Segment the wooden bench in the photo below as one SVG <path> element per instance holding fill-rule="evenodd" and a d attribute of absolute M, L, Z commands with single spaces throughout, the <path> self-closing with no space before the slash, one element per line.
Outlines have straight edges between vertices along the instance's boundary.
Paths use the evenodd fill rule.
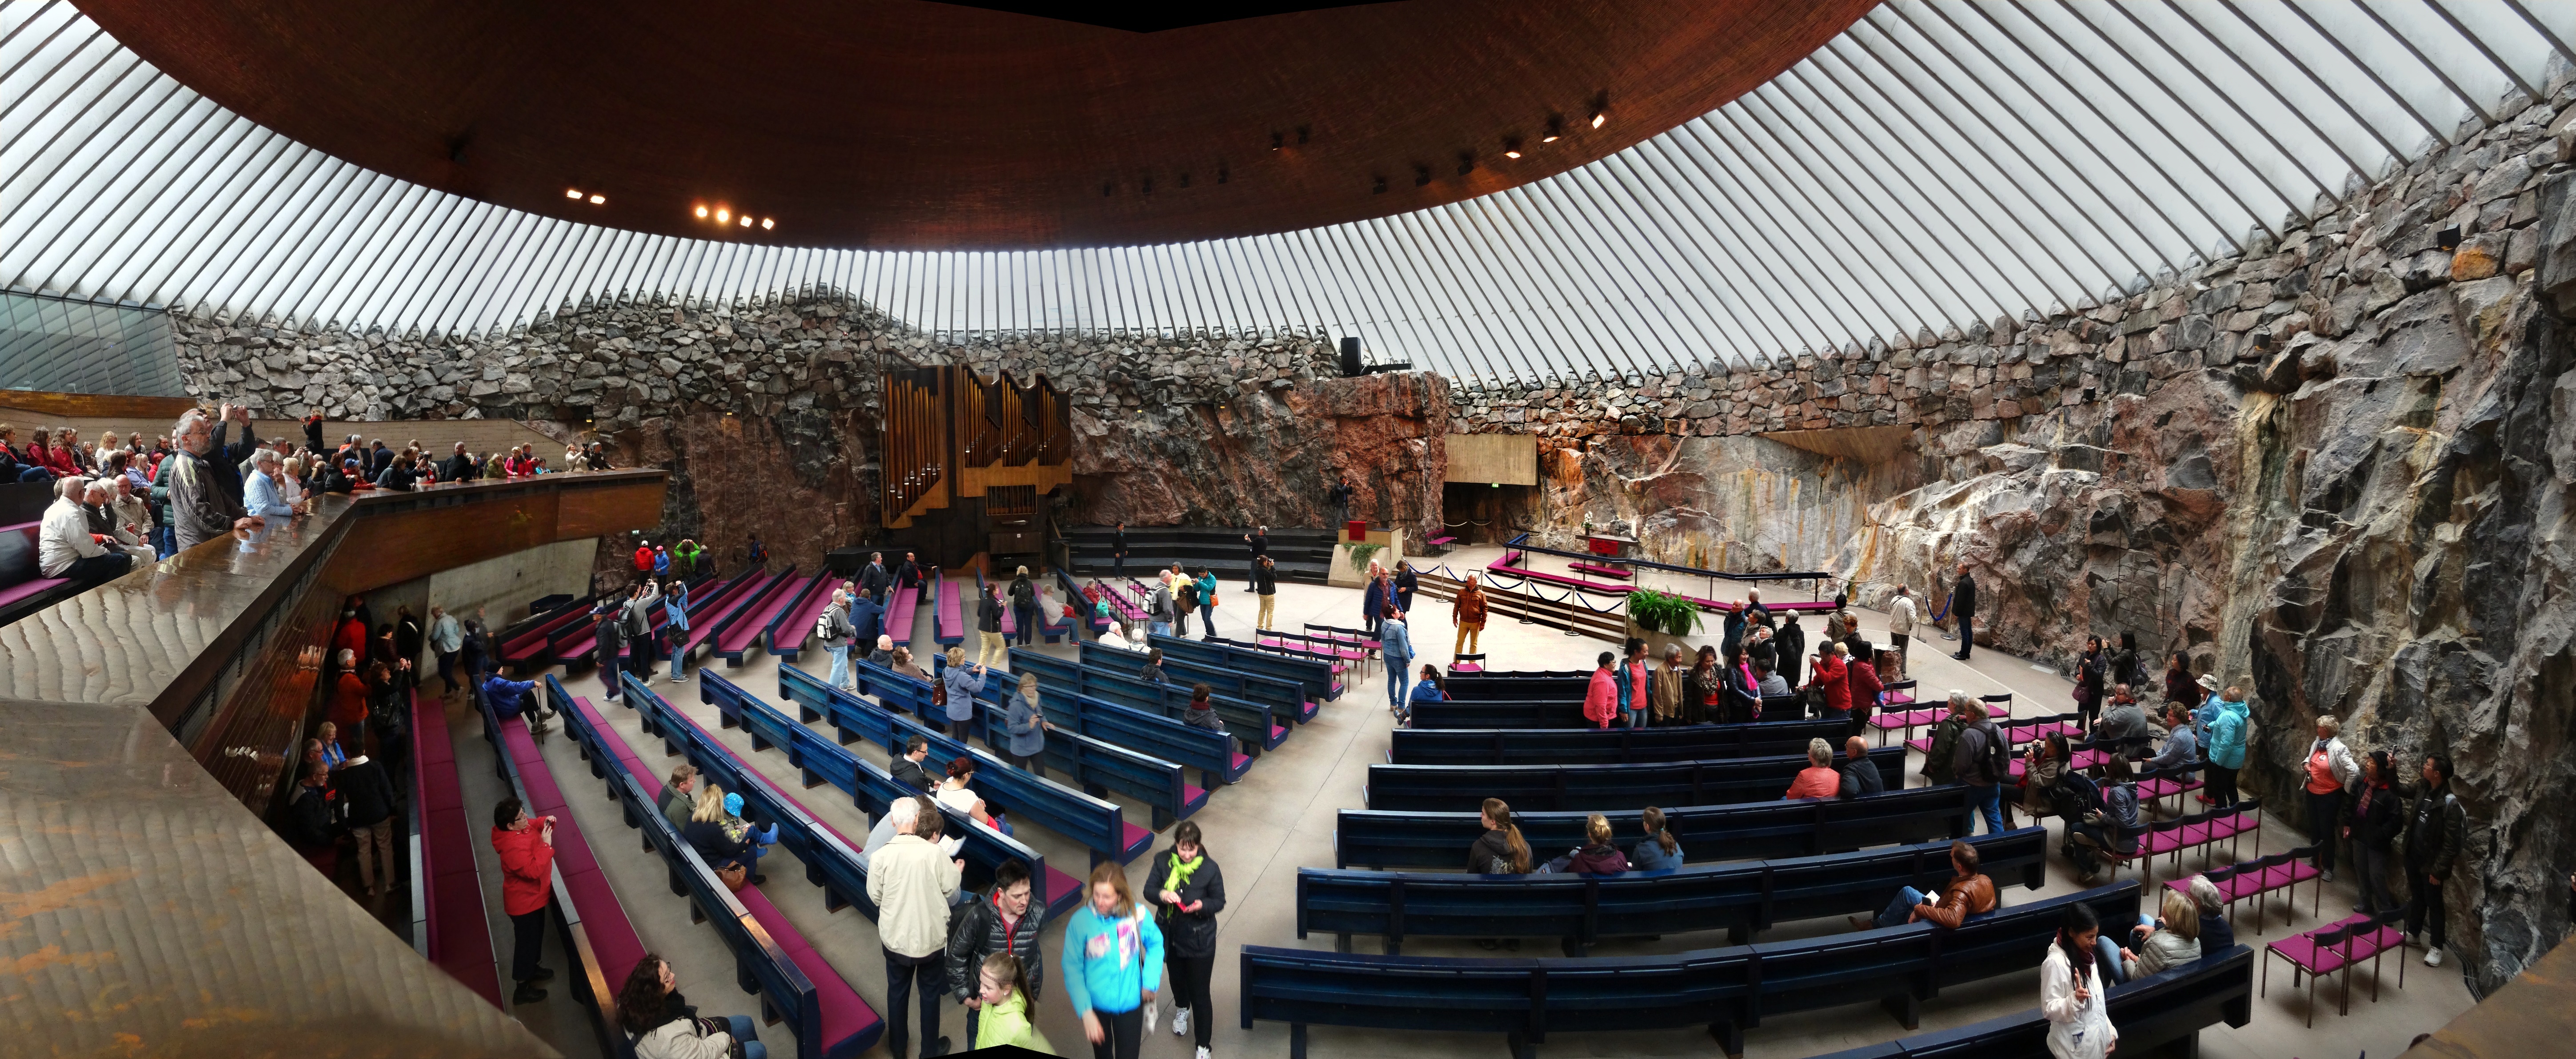
<path fill-rule="evenodd" d="M 1144 712 L 1181 721 L 1192 698 L 1192 686 L 1177 679 L 1159 685 L 1122 671 L 1075 662 L 1023 648 L 1012 648 L 1008 664 L 1014 674 L 1035 674 L 1048 691 L 1085 695 Z M 1212 687 L 1210 703 L 1231 734 L 1247 744 L 1246 752 L 1252 756 L 1282 746 L 1294 729 L 1280 720 L 1270 705 L 1215 692 Z"/>
<path fill-rule="evenodd" d="M 2122 1054 L 2159 1054 L 2159 1048 L 2177 1041 L 2187 1042 L 2180 1054 L 2197 1055 L 2196 1036 L 2200 1030 L 2219 1023 L 2239 1028 L 2249 1023 L 2254 992 L 2253 951 L 2241 944 L 2157 974 L 2111 987 L 2105 995 L 2110 1022 L 2119 1029 Z M 2046 1040 L 2050 1025 L 2042 1011 L 2035 1008 L 1963 1026 L 1909 1036 L 1897 1040 L 1840 1051 L 1814 1059 L 2051 1059 Z"/>
<path fill-rule="evenodd" d="M 1348 952 L 1351 934 L 1381 936 L 1386 954 L 1399 955 L 1407 936 L 1563 938 L 1566 955 L 1579 956 L 1601 939 L 1726 930 L 1731 944 L 1743 944 L 1777 922 L 1853 914 L 1877 914 L 1900 887 L 1911 885 L 1928 892 L 1952 876 L 1948 841 L 1821 856 L 1747 861 L 1598 876 L 1567 874 L 1492 875 L 1399 873 L 1302 867 L 1297 874 L 1297 937 L 1332 932 L 1338 951 Z M 2044 885 L 2048 835 L 2044 828 L 2027 828 L 1965 840 L 1979 852 L 1982 870 L 2001 886 L 2017 881 L 2032 891 Z"/>
<path fill-rule="evenodd" d="M 415 943 L 424 956 L 498 1008 L 502 1006 L 501 977 L 486 910 L 474 843 L 486 833 L 470 820 L 462 796 L 461 778 L 442 702 L 433 699 L 425 706 L 416 692 L 412 694 L 411 760 L 415 814 L 419 817 L 413 875 L 419 908 Z"/>
<path fill-rule="evenodd" d="M 918 588 L 897 588 L 891 591 L 890 600 L 884 618 L 883 633 L 891 638 L 894 646 L 910 648 L 921 594 Z"/>
<path fill-rule="evenodd" d="M 586 702 L 574 699 L 574 724 L 596 773 L 603 773 L 612 798 L 619 801 L 625 823 L 640 830 L 646 850 L 659 853 L 670 875 L 672 891 L 689 899 L 692 922 L 710 923 L 734 958 L 738 982 L 762 997 L 764 1014 L 788 1025 L 800 1059 L 846 1059 L 871 1049 L 884 1034 L 883 1020 L 756 886 L 730 893 L 685 839 L 672 829 L 658 807 L 662 780 Z"/>
<path fill-rule="evenodd" d="M 833 591 L 842 579 L 826 571 L 811 578 L 788 604 L 771 618 L 763 638 L 768 654 L 788 662 L 800 660 L 803 645 L 809 640 L 822 613 L 829 607 Z"/>
<path fill-rule="evenodd" d="M 484 696 L 473 696 L 486 724 L 486 738 L 496 749 L 496 765 L 506 788 L 519 798 L 530 817 L 555 816 L 554 858 L 549 882 L 562 949 L 573 964 L 566 983 L 572 995 L 588 1008 L 593 1035 L 606 1047 L 623 1036 L 613 1024 L 614 993 L 646 951 L 590 847 L 522 717 L 499 718 Z M 526 706 L 532 711 L 539 701 L 532 694 Z"/>
<path fill-rule="evenodd" d="M 1576 561 L 1568 564 L 1571 571 L 1618 580 L 1631 580 L 1636 576 L 1632 570 L 1583 561 Z"/>
<path fill-rule="evenodd" d="M 1187 783 L 1184 765 L 1059 726 L 1045 733 L 1047 763 L 1057 770 L 1048 777 L 1065 776 L 1094 798 L 1114 789 L 1144 802 L 1153 813 L 1155 831 L 1190 815 L 1205 804 L 1209 788 Z M 862 691 L 877 695 L 879 707 L 912 715 L 927 727 L 945 727 L 945 713 L 932 705 L 929 685 L 864 662 L 866 669 L 856 674 Z M 1008 738 L 1003 726 L 1012 685 L 990 680 L 976 695 L 977 711 L 970 730 L 990 747 L 1006 746 Z M 1220 745 L 1217 752 L 1230 752 L 1230 748 Z"/>
<path fill-rule="evenodd" d="M 1344 683 L 1328 661 L 1284 656 L 1250 644 L 1223 638 L 1196 641 L 1168 636 L 1152 636 L 1148 646 L 1163 650 L 1167 658 L 1220 667 L 1232 671 L 1274 677 L 1298 683 L 1306 701 L 1319 703 L 1336 700 L 1344 690 Z"/>
<path fill-rule="evenodd" d="M 1320 710 L 1318 704 L 1305 698 L 1302 686 L 1297 681 L 1256 673 L 1243 672 L 1166 655 L 1162 665 L 1167 676 L 1180 685 L 1207 682 L 1216 693 L 1268 706 L 1275 716 L 1291 716 L 1300 724 L 1311 722 Z M 1129 648 L 1093 642 L 1079 644 L 1077 659 L 1084 668 L 1103 669 L 1131 676 L 1140 675 L 1148 660 L 1145 654 Z"/>
<path fill-rule="evenodd" d="M 809 579 L 799 578 L 795 569 L 791 567 L 745 598 L 743 604 L 731 614 L 710 640 L 712 655 L 721 658 L 731 667 L 739 667 L 748 653 L 762 644 L 764 634 L 780 612 L 793 603 L 796 595 L 809 583 Z"/>
<path fill-rule="evenodd" d="M 1965 786 L 1948 785 L 1892 790 L 1847 801 L 1814 799 L 1717 806 L 1676 807 L 1667 811 L 1668 826 L 1691 863 L 1730 859 L 1806 856 L 1890 844 L 1962 838 L 1972 830 Z M 1458 868 L 1465 852 L 1485 831 L 1479 812 L 1409 812 L 1339 809 L 1334 834 L 1335 866 Z M 1515 811 L 1515 820 L 1533 851 L 1569 850 L 1585 843 L 1588 812 L 1527 813 Z"/>
<path fill-rule="evenodd" d="M 1201 771 L 1202 785 L 1211 788 L 1240 781 L 1254 761 L 1248 747 L 1233 735 L 1189 726 L 1172 715 L 1113 703 L 1041 678 L 1041 710 L 1052 724 L 1124 748 Z M 872 665 L 858 674 L 861 690 L 876 695 L 889 708 L 924 717 L 935 713 L 925 687 Z M 932 726 L 945 726 L 944 717 L 936 720 Z"/>
<path fill-rule="evenodd" d="M 1947 931 L 1923 922 L 1793 941 L 1624 958 L 1454 959 L 1347 954 L 1253 946 L 1242 949 L 1240 991 L 1244 1026 L 1263 1020 L 1289 1023 L 1292 1059 L 1305 1059 L 1307 1025 L 1504 1034 L 1515 1056 L 1530 1057 L 1551 1032 L 1578 1034 L 1594 1048 L 1603 1032 L 1704 1027 L 1729 1057 L 1742 1056 L 1746 1032 L 1766 1018 L 1875 1000 L 1909 1030 L 1918 1025 L 1921 1005 L 1945 988 L 2037 968 L 2069 904 L 2087 904 L 2112 936 L 2123 936 L 2135 919 L 2140 886 L 2124 882 L 2004 909 Z"/>
<path fill-rule="evenodd" d="M 1457 542 L 1454 536 L 1444 535 L 1427 539 L 1425 543 L 1427 547 L 1445 552 L 1454 546 Z"/>
<path fill-rule="evenodd" d="M 869 703 L 796 667 L 782 664 L 778 669 L 781 699 L 794 702 L 813 715 L 804 721 L 828 718 L 839 733 L 848 738 L 867 738 L 897 755 L 910 737 L 923 737 L 936 759 L 972 758 L 977 764 L 979 791 L 996 803 L 1007 806 L 1014 821 L 1045 827 L 1091 851 L 1093 862 L 1111 858 L 1126 864 L 1149 849 L 1154 832 L 1125 823 L 1118 805 L 1013 769 L 994 755 L 953 740 L 909 717 Z M 892 672 L 880 669 L 863 680 L 892 678 Z"/>
<path fill-rule="evenodd" d="M 690 650 L 711 640 L 717 623 L 734 609 L 744 597 L 766 583 L 765 575 L 753 569 L 715 587 L 703 599 L 693 587 L 691 604 L 688 609 L 689 628 L 681 649 Z"/>
<path fill-rule="evenodd" d="M 1378 810 L 1473 811 L 1488 797 L 1501 798 L 1521 811 L 1572 811 L 1627 812 L 1649 804 L 1668 808 L 1779 800 L 1809 761 L 1803 750 L 1793 755 L 1642 764 L 1528 764 L 1495 766 L 1370 764 L 1363 794 L 1365 808 Z M 1906 752 L 1897 748 L 1880 748 L 1869 753 L 1887 789 L 1902 789 Z"/>
<path fill-rule="evenodd" d="M 570 626 L 579 625 L 586 620 L 596 597 L 584 596 L 513 626 L 498 637 L 500 661 L 524 667 L 551 664 L 556 659 L 549 649 L 556 640 L 555 634 Z"/>
<path fill-rule="evenodd" d="M 938 579 L 934 609 L 934 640 L 942 648 L 961 644 L 966 632 L 958 583 L 952 581 L 943 574 Z"/>
<path fill-rule="evenodd" d="M 1729 725 L 1701 725 L 1638 729 L 1617 726 L 1609 729 L 1396 729 L 1391 734 L 1388 763 L 1419 765 L 1617 764 L 1685 761 L 1771 755 L 1803 754 L 1809 739 L 1824 738 L 1838 747 L 1849 726 L 1840 720 L 1801 720 Z"/>

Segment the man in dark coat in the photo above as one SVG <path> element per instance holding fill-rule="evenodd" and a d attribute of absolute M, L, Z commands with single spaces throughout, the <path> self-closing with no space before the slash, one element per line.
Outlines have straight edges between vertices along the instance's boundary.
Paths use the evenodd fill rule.
<path fill-rule="evenodd" d="M 1257 525 L 1254 531 L 1243 538 L 1248 544 L 1250 556 L 1250 568 L 1257 570 L 1261 561 L 1267 554 L 1269 544 L 1266 534 L 1266 526 Z M 1257 591 L 1257 577 L 1253 577 L 1248 573 L 1247 591 Z"/>
<path fill-rule="evenodd" d="M 1006 859 L 994 869 L 994 884 L 989 895 L 966 894 L 967 902 L 951 910 L 946 962 L 953 996 L 968 1008 L 969 1040 L 980 1008 L 978 973 L 986 958 L 1006 952 L 1019 960 L 1027 977 L 1028 1005 L 1034 1008 L 1043 992 L 1045 963 L 1039 944 L 1045 909 L 1033 906 L 1030 880 L 1024 863 Z"/>
<path fill-rule="evenodd" d="M 873 604 L 883 605 L 887 588 L 892 582 L 891 572 L 884 566 L 882 553 L 871 552 L 869 564 L 861 572 L 860 589 Z"/>
<path fill-rule="evenodd" d="M 1951 609 L 1958 622 L 1960 647 L 1953 657 L 1964 662 L 1973 653 L 1974 619 L 1977 608 L 1977 588 L 1966 562 L 1960 562 L 1957 567 L 1958 577 L 1953 587 Z"/>
<path fill-rule="evenodd" d="M 1839 769 L 1841 776 L 1839 798 L 1849 800 L 1865 795 L 1883 793 L 1884 779 L 1878 767 L 1869 759 L 1866 741 L 1857 735 L 1847 738 L 1846 747 L 1847 755 Z"/>

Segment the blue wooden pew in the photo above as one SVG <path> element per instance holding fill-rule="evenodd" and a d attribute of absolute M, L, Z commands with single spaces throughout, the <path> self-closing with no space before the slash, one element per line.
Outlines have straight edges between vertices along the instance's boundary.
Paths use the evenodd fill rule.
<path fill-rule="evenodd" d="M 1162 664 L 1169 679 L 1185 686 L 1198 682 L 1208 682 L 1215 693 L 1269 706 L 1276 716 L 1292 717 L 1300 724 L 1311 722 L 1319 712 L 1319 704 L 1306 696 L 1303 685 L 1296 681 L 1258 673 L 1249 673 L 1172 657 L 1167 653 Z M 1084 667 L 1108 669 L 1130 677 L 1141 673 L 1149 660 L 1146 653 L 1115 645 L 1086 641 L 1079 646 L 1079 661 Z"/>
<path fill-rule="evenodd" d="M 1229 734 L 1196 728 L 1164 714 L 1149 712 L 1052 687 L 1041 677 L 1040 709 L 1052 724 L 1124 748 L 1201 771 L 1202 785 L 1210 788 L 1239 781 L 1249 771 L 1253 758 L 1241 748 L 1244 744 Z M 922 685 L 871 665 L 859 671 L 863 689 L 904 711 L 923 717 L 935 712 Z"/>
<path fill-rule="evenodd" d="M 1343 693 L 1344 685 L 1331 664 L 1321 660 L 1291 657 L 1262 650 L 1254 645 L 1226 639 L 1193 640 L 1165 635 L 1149 636 L 1149 646 L 1164 650 L 1166 657 L 1218 666 L 1233 671 L 1271 676 L 1298 681 L 1306 701 L 1321 702 L 1333 701 Z"/>
<path fill-rule="evenodd" d="M 1945 987 L 2037 967 L 2068 903 L 2092 906 L 2106 931 L 2123 936 L 2134 921 L 2141 887 L 2127 881 L 2084 892 L 2005 908 L 1947 931 L 1920 923 L 1799 940 L 1629 958 L 1453 959 L 1349 954 L 1245 945 L 1240 956 L 1241 1022 L 1248 1030 L 1257 1019 L 1289 1023 L 1290 1055 L 1305 1059 L 1307 1025 L 1504 1034 L 1516 1056 L 1532 1057 L 1550 1033 L 1595 1033 L 1704 1026 L 1729 1057 L 1742 1056 L 1745 1031 L 1761 1026 L 1763 1018 L 1876 1000 L 1909 1029 L 1918 1025 L 1920 1005 Z"/>
<path fill-rule="evenodd" d="M 816 716 L 828 719 L 845 739 L 862 736 L 898 755 L 909 737 L 925 738 L 934 759 L 973 758 L 977 763 L 977 789 L 994 803 L 1007 806 L 1013 820 L 1045 827 L 1091 850 L 1094 863 L 1109 857 L 1125 864 L 1148 851 L 1155 832 L 1127 823 L 1116 804 L 1010 767 L 994 755 L 953 740 L 907 716 L 866 701 L 796 667 L 783 664 L 778 667 L 781 699 L 795 702 Z"/>
<path fill-rule="evenodd" d="M 2120 1054 L 2158 1054 L 2157 1049 L 2176 1041 L 2192 1041 L 2182 1054 L 2195 1056 L 2198 1031 L 2221 1022 L 2236 1028 L 2249 1023 L 2254 995 L 2254 950 L 2240 944 L 2146 978 L 2112 986 L 2106 997 L 2110 1021 L 2119 1031 Z M 2049 1024 L 2042 1012 L 2035 1008 L 1972 1024 L 1818 1056 L 1813 1059 L 2050 1059 L 2046 1043 Z"/>
<path fill-rule="evenodd" d="M 1881 911 L 1903 885 L 1930 891 L 1952 875 L 1947 841 L 1812 857 L 1747 861 L 1593 877 L 1568 874 L 1497 875 L 1397 873 L 1301 867 L 1297 881 L 1298 938 L 1320 931 L 1335 934 L 1337 951 L 1348 952 L 1351 934 L 1381 935 L 1388 955 L 1399 955 L 1406 936 L 1562 938 L 1567 955 L 1580 956 L 1599 939 L 1726 930 L 1733 945 L 1778 922 Z M 2036 827 L 1966 839 L 1979 853 L 1981 870 L 2003 887 L 2015 881 L 2034 891 L 2044 884 L 2047 831 Z"/>
<path fill-rule="evenodd" d="M 1488 797 L 1500 797 L 1519 811 L 1620 811 L 1650 805 L 1668 808 L 1779 800 L 1810 761 L 1802 750 L 1796 755 L 1645 764 L 1579 765 L 1370 765 L 1363 800 L 1368 809 L 1445 811 L 1476 809 Z M 1906 750 L 1900 746 L 1868 751 L 1886 789 L 1902 789 Z M 1836 766 L 1843 761 L 1837 746 Z"/>
<path fill-rule="evenodd" d="M 1044 689 L 1088 696 L 1179 721 L 1187 709 L 1193 694 L 1192 684 L 1175 677 L 1167 684 L 1156 685 L 1140 677 L 1108 669 L 1091 667 L 1021 647 L 1010 651 L 1010 668 L 1014 674 L 1034 673 Z M 1284 743 L 1293 729 L 1279 721 L 1271 706 L 1217 693 L 1211 688 L 1211 705 L 1231 733 L 1246 744 L 1247 753 L 1256 756 L 1264 749 L 1274 749 Z"/>
<path fill-rule="evenodd" d="M 1895 790 L 1846 801 L 1820 799 L 1667 809 L 1667 824 L 1690 863 L 1732 859 L 1804 856 L 1884 845 L 1966 837 L 1971 823 L 1966 787 L 1956 784 Z M 1336 866 L 1463 869 L 1467 850 L 1485 831 L 1479 812 L 1430 813 L 1343 809 L 1338 811 L 1334 839 Z M 1515 807 L 1514 818 L 1535 854 L 1546 858 L 1584 844 L 1588 812 L 1523 813 Z"/>
<path fill-rule="evenodd" d="M 773 929 L 770 924 L 786 924 L 756 887 L 746 887 L 747 898 L 729 892 L 691 845 L 671 827 L 656 805 L 660 784 L 622 738 L 577 704 L 565 714 L 596 774 L 604 779 L 625 823 L 640 830 L 644 850 L 659 853 L 666 866 L 670 892 L 689 900 L 692 921 L 711 924 L 735 960 L 737 986 L 762 998 L 764 1014 L 789 1026 L 799 1059 L 848 1059 L 874 1046 L 885 1031 L 883 1021 L 848 985 L 845 979 L 798 935 Z"/>
<path fill-rule="evenodd" d="M 925 794 L 896 781 L 882 769 L 857 757 L 838 743 L 789 718 L 784 712 L 720 677 L 701 683 L 701 700 L 716 706 L 726 727 L 742 727 L 751 737 L 755 750 L 780 749 L 787 753 L 789 766 L 799 770 L 801 786 L 810 789 L 829 783 L 852 797 L 852 804 L 872 819 L 881 819 L 895 798 Z M 1079 902 L 1082 881 L 1049 865 L 1042 854 L 1013 838 L 974 824 L 966 813 L 941 803 L 944 837 L 962 837 L 961 858 L 966 860 L 969 883 L 990 879 L 995 869 L 1006 860 L 1022 863 L 1032 881 L 1033 899 L 1051 915 L 1067 913 Z"/>
<path fill-rule="evenodd" d="M 760 825 L 776 824 L 780 842 L 806 866 L 807 881 L 824 889 L 826 909 L 831 913 L 854 904 L 873 922 L 878 911 L 867 896 L 866 873 L 861 857 L 865 834 L 854 841 L 813 816 L 798 800 L 774 784 L 650 688 L 626 674 L 626 705 L 637 710 L 645 732 L 662 738 L 666 750 L 676 749 L 703 775 L 726 791 L 744 797 L 744 818 Z M 708 673 L 707 680 L 720 683 L 723 678 Z"/>
<path fill-rule="evenodd" d="M 1849 729 L 1847 722 L 1827 720 L 1789 720 L 1736 725 L 1698 725 L 1633 729 L 1627 727 L 1556 729 L 1395 729 L 1391 734 L 1388 763 L 1424 765 L 1607 764 L 1683 761 L 1803 753 L 1809 739 L 1825 737 L 1840 755 Z"/>
<path fill-rule="evenodd" d="M 1097 798 L 1112 789 L 1136 798 L 1151 808 L 1156 832 L 1190 815 L 1206 803 L 1209 788 L 1187 783 L 1184 764 L 1084 734 L 1070 726 L 1060 725 L 1046 733 L 1045 764 Z M 916 717 L 927 727 L 945 727 L 945 715 L 934 718 L 929 685 L 861 660 L 852 664 L 861 693 L 875 695 L 881 706 Z M 998 678 L 987 682 L 977 696 L 977 711 L 970 731 L 990 748 L 1008 745 L 1004 724 L 1011 687 Z M 1232 753 L 1224 740 L 1211 738 L 1216 754 Z M 1041 693 L 1042 713 L 1047 697 Z"/>

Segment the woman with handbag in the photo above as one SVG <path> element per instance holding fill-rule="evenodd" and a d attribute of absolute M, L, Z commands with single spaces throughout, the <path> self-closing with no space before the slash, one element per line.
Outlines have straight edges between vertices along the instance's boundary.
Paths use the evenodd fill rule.
<path fill-rule="evenodd" d="M 2087 636 L 2084 649 L 2079 656 L 2073 692 L 2079 729 L 2090 732 L 2096 722 L 2104 696 L 2108 662 L 2100 636 Z"/>
<path fill-rule="evenodd" d="M 730 890 L 739 890 L 746 885 L 758 885 L 765 882 L 765 875 L 750 873 L 756 858 L 748 833 L 738 837 L 728 828 L 724 802 L 725 794 L 718 785 L 709 781 L 695 797 L 689 823 L 682 835 L 707 864 L 712 867 Z"/>

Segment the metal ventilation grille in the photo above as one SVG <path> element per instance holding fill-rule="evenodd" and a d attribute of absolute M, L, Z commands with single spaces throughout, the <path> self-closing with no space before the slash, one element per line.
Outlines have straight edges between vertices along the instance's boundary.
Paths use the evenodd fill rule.
<path fill-rule="evenodd" d="M 165 313 L 136 306 L 119 306 L 45 296 L 0 292 L 0 388 L 82 393 L 185 397 L 170 323 Z"/>
<path fill-rule="evenodd" d="M 876 252 L 744 245 L 640 235 L 492 207 L 357 169 L 231 114 L 147 66 L 65 2 L 0 4 L 0 281 L 12 288 L 399 331 L 502 332 L 567 302 L 653 294 L 731 302 L 820 286 L 841 288 L 925 332 L 1283 330 L 1365 336 L 1374 353 L 1465 378 L 1513 379 L 1749 362 L 2090 303 L 2281 231 L 2401 164 L 2527 109 L 2575 59 L 2576 4 L 2493 0 L 1901 0 L 1886 4 L 1771 83 L 1707 115 L 1582 169 L 1474 200 L 1373 221 L 1203 243 L 991 253 Z"/>

